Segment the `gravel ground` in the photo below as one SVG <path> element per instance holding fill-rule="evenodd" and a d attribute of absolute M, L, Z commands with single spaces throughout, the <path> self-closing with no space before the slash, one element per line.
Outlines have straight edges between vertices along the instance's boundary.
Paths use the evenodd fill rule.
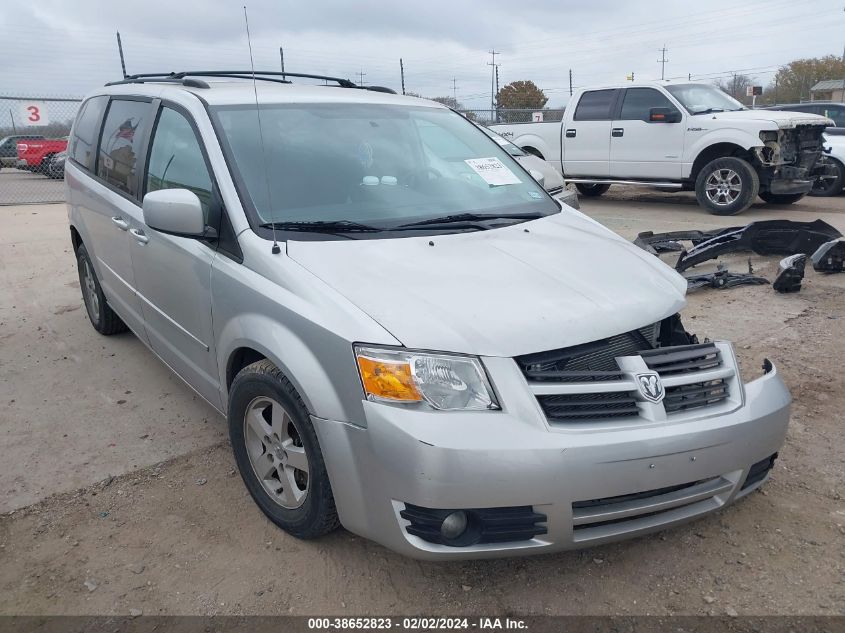
<path fill-rule="evenodd" d="M 235 472 L 222 420 L 200 402 L 130 335 L 104 340 L 85 323 L 62 206 L 0 208 L 5 228 L 0 235 L 0 440 L 3 451 L 0 529 L 0 614 L 208 614 L 729 614 L 845 614 L 845 464 L 842 457 L 845 378 L 839 368 L 845 351 L 845 275 L 824 276 L 808 271 L 801 293 L 784 297 L 763 286 L 693 293 L 684 317 L 687 328 L 701 335 L 735 340 L 746 380 L 758 374 L 763 357 L 774 360 L 796 398 L 788 438 L 769 482 L 760 491 L 714 515 L 663 533 L 594 549 L 530 558 L 460 563 L 425 563 L 409 560 L 342 530 L 318 541 L 299 542 L 273 527 L 254 506 Z M 845 199 L 808 199 L 790 207 L 757 206 L 739 218 L 716 218 L 701 211 L 687 194 L 661 194 L 639 189 L 618 189 L 598 200 L 583 200 L 584 211 L 629 238 L 641 231 L 726 226 L 765 218 L 825 219 L 845 233 Z M 778 258 L 750 257 L 756 271 L 773 280 Z M 732 270 L 746 270 L 747 255 L 723 258 Z"/>

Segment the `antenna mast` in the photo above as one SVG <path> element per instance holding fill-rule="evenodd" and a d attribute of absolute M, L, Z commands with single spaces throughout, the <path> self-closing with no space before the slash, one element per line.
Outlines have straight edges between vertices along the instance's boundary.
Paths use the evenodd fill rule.
<path fill-rule="evenodd" d="M 248 44 L 253 85 L 259 136 L 262 158 L 264 165 L 265 177 L 268 199 L 268 204 L 272 211 L 271 191 L 267 167 L 265 147 L 261 121 L 260 108 L 257 93 L 257 84 L 255 75 L 254 64 L 249 27 L 247 9 L 245 5 L 243 7 Z M 272 253 L 278 255 L 281 251 L 276 238 L 275 221 L 271 221 L 271 227 L 273 240 Z"/>

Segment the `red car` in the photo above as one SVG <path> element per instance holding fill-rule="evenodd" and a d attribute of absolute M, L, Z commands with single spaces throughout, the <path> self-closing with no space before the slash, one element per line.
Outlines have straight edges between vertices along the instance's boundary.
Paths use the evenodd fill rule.
<path fill-rule="evenodd" d="M 18 157 L 17 168 L 42 173 L 47 173 L 51 162 L 54 156 L 67 150 L 67 138 L 61 139 L 47 139 L 29 140 L 17 143 L 17 149 Z"/>

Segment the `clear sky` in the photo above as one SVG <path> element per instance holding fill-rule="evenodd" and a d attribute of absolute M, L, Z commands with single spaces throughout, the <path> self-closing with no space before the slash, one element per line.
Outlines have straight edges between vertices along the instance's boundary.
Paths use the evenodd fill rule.
<path fill-rule="evenodd" d="M 767 85 L 778 65 L 796 58 L 842 53 L 845 42 L 845 3 L 828 0 L 718 0 L 680 1 L 546 0 L 426 1 L 249 0 L 248 7 L 257 69 L 279 69 L 279 45 L 284 46 L 287 70 L 345 76 L 357 82 L 362 71 L 365 83 L 400 88 L 399 57 L 405 61 L 406 89 L 431 97 L 453 95 L 453 77 L 458 100 L 470 107 L 486 107 L 490 100 L 490 50 L 495 48 L 501 86 L 516 79 L 531 79 L 548 93 L 550 106 L 564 105 L 568 97 L 568 71 L 572 68 L 575 87 L 622 80 L 633 71 L 637 80 L 660 78 L 659 49 L 667 45 L 666 77 L 709 79 L 740 71 Z M 0 93 L 30 95 L 82 95 L 105 82 L 121 77 L 114 32 L 122 31 L 128 72 L 249 68 L 241 0 L 37 0 L 0 0 L 0 31 L 3 35 Z"/>

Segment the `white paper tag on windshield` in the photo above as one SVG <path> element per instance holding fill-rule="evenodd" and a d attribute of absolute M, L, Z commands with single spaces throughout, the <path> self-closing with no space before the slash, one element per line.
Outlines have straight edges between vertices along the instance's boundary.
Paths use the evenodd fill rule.
<path fill-rule="evenodd" d="M 496 157 L 487 158 L 468 159 L 464 162 L 489 184 L 494 186 L 503 185 L 518 184 L 522 181 L 511 171 Z"/>

